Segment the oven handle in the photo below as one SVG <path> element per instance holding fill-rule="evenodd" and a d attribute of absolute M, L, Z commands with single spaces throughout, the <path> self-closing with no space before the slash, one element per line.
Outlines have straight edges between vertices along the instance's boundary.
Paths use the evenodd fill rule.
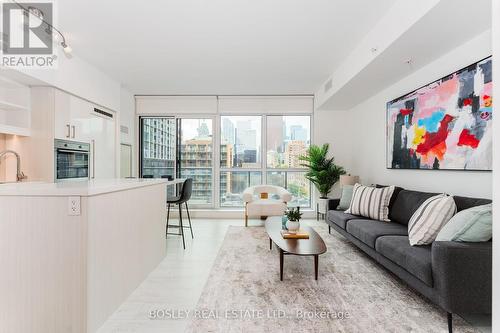
<path fill-rule="evenodd" d="M 95 179 L 95 140 L 91 140 L 92 152 L 92 179 Z"/>
<path fill-rule="evenodd" d="M 87 154 L 88 156 L 89 152 L 90 151 L 84 150 L 76 150 L 60 149 L 58 147 L 57 152 L 74 153 L 80 153 Z"/>

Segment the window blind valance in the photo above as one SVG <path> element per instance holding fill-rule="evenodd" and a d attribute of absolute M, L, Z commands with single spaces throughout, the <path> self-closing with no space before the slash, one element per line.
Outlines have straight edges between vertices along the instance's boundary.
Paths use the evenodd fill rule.
<path fill-rule="evenodd" d="M 233 115 L 270 114 L 284 115 L 291 114 L 312 114 L 314 106 L 313 103 L 313 96 L 136 96 L 136 113 L 139 115 L 146 115 L 201 114 L 235 114 Z"/>
<path fill-rule="evenodd" d="M 229 96 L 219 96 L 218 101 L 218 109 L 220 114 L 294 114 L 313 114 L 313 96 Z"/>
<path fill-rule="evenodd" d="M 136 96 L 136 113 L 139 115 L 161 115 L 184 114 L 217 114 L 217 96 Z"/>

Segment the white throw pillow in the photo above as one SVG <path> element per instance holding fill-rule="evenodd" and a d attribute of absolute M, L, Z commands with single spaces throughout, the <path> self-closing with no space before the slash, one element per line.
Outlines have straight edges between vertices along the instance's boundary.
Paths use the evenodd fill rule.
<path fill-rule="evenodd" d="M 388 207 L 395 187 L 391 186 L 380 188 L 365 186 L 359 184 L 355 184 L 353 190 L 352 198 L 349 207 L 345 212 L 345 213 L 367 217 L 372 219 L 386 222 L 390 222 L 389 216 L 389 209 Z"/>
<path fill-rule="evenodd" d="M 422 245 L 431 244 L 436 238 L 441 229 L 453 216 L 457 210 L 453 197 L 444 194 L 440 194 L 427 199 L 417 210 L 410 219 L 408 225 L 408 229 L 410 245 Z"/>

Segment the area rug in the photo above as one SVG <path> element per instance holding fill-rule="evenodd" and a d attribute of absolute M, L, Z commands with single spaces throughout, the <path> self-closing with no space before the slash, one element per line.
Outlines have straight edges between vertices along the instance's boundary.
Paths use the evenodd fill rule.
<path fill-rule="evenodd" d="M 447 332 L 447 314 L 419 295 L 337 233 L 328 234 L 326 226 L 314 226 L 315 230 L 322 236 L 329 250 L 319 258 L 319 281 L 314 280 L 313 257 L 284 256 L 284 281 L 279 281 L 279 256 L 276 247 L 269 249 L 269 240 L 263 227 L 230 227 L 227 233 L 195 310 L 191 314 L 191 319 L 186 332 L 314 332 Z M 454 332 L 478 332 L 460 318 L 454 317 Z"/>

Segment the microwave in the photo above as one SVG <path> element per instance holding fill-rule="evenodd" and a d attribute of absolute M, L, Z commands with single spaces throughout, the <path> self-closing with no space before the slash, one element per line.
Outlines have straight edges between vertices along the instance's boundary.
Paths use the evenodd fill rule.
<path fill-rule="evenodd" d="M 90 144 L 86 143 L 64 140 L 56 139 L 54 143 L 55 169 L 55 182 L 75 180 L 89 180 L 89 174 Z"/>

